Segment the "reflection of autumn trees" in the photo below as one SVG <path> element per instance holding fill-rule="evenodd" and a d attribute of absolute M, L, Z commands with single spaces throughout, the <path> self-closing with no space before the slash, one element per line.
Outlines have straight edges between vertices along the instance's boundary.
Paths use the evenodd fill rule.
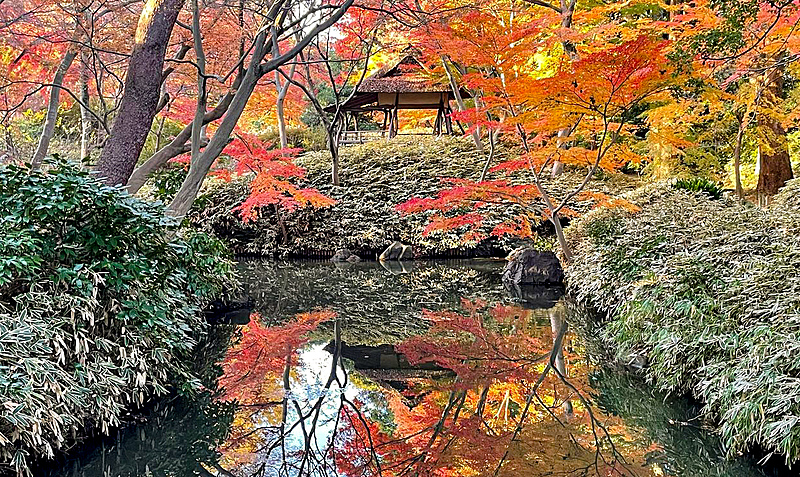
<path fill-rule="evenodd" d="M 434 365 L 454 372 L 421 378 L 419 372 L 399 386 L 370 386 L 364 378 L 350 379 L 352 364 L 342 358 L 342 321 L 329 312 L 306 313 L 283 325 L 267 328 L 256 315 L 239 344 L 230 351 L 225 366 L 226 397 L 240 402 L 231 437 L 222 449 L 223 457 L 217 475 L 349 475 L 353 476 L 536 475 L 652 475 L 650 469 L 641 465 L 646 448 L 636 444 L 619 420 L 596 415 L 588 400 L 587 364 L 577 356 L 572 336 L 567 333 L 563 309 L 533 310 L 464 300 L 461 311 L 425 312 L 432 326 L 426 334 L 409 338 L 396 348 L 417 369 Z M 333 321 L 333 342 L 325 349 L 308 345 L 308 334 L 324 321 Z"/>
<path fill-rule="evenodd" d="M 617 435 L 622 428 L 612 420 L 597 418 L 587 398 L 586 366 L 572 352 L 571 338 L 566 332 L 563 310 L 524 310 L 518 307 L 494 306 L 479 301 L 463 303 L 465 313 L 443 312 L 425 314 L 432 324 L 428 333 L 405 341 L 399 348 L 412 363 L 432 362 L 456 372 L 457 377 L 449 381 L 440 380 L 417 383 L 416 390 L 429 392 L 423 405 L 408 410 L 394 401 L 393 409 L 397 428 L 393 433 L 379 433 L 376 448 L 384 460 L 384 475 L 547 475 L 551 472 L 580 475 L 585 472 L 602 475 L 637 475 L 651 472 L 624 459 L 617 446 L 627 436 Z M 567 362 L 571 362 L 572 376 L 567 376 Z M 365 469 L 348 475 L 363 475 Z"/>

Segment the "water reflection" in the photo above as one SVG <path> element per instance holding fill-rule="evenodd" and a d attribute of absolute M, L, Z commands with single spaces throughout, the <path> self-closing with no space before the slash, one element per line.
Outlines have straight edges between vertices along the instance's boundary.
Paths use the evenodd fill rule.
<path fill-rule="evenodd" d="M 627 376 L 600 368 L 587 355 L 585 341 L 568 330 L 571 323 L 586 323 L 551 289 L 504 291 L 498 279 L 499 264 L 487 262 L 417 263 L 413 270 L 397 273 L 374 264 L 354 264 L 344 269 L 328 263 L 241 264 L 249 294 L 256 300 L 256 311 L 237 344 L 227 352 L 221 384 L 225 393 L 215 402 L 172 405 L 172 412 L 121 433 L 115 441 L 71 463 L 70 472 L 82 476 L 209 475 L 218 477 L 271 476 L 507 476 L 594 475 L 754 476 L 765 475 L 749 460 L 725 461 L 718 441 L 695 420 L 696 409 L 681 400 L 666 400 Z M 161 465 L 178 454 L 186 461 L 181 465 Z M 207 430 L 224 427 L 223 436 L 215 440 Z M 235 413 L 226 414 L 227 403 L 237 403 Z M 204 455 L 187 449 L 212 450 Z"/>

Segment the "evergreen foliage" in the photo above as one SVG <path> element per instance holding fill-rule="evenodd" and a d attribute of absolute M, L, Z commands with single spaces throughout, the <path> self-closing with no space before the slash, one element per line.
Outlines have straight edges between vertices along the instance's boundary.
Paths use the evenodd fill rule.
<path fill-rule="evenodd" d="M 124 411 L 142 405 L 148 398 L 175 390 L 186 393 L 202 386 L 188 359 L 198 338 L 204 336 L 206 325 L 201 308 L 233 286 L 234 271 L 222 244 L 211 237 L 179 228 L 175 220 L 164 215 L 162 206 L 133 198 L 119 188 L 104 186 L 96 177 L 62 161 L 43 172 L 12 165 L 0 165 L 0 369 L 0 467 L 24 471 L 28 456 L 51 456 L 77 438 L 99 431 L 106 432 L 118 424 Z"/>

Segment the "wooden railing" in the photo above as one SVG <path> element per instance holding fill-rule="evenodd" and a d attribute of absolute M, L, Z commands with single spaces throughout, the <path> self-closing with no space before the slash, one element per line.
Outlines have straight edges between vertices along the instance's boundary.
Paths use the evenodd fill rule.
<path fill-rule="evenodd" d="M 361 131 L 342 131 L 340 134 L 340 138 L 339 142 L 341 145 L 356 144 L 360 144 L 381 139 L 387 137 L 389 131 L 381 130 L 365 130 Z"/>

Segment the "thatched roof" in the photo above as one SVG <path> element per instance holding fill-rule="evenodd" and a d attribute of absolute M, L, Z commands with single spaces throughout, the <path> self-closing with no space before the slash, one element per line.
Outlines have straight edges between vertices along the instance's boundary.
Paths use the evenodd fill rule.
<path fill-rule="evenodd" d="M 449 85 L 432 83 L 428 69 L 413 54 L 409 54 L 394 64 L 385 66 L 363 80 L 357 91 L 363 93 L 443 93 L 451 91 Z"/>
<path fill-rule="evenodd" d="M 448 99 L 454 99 L 454 95 L 448 83 L 436 82 L 430 71 L 417 57 L 417 53 L 412 51 L 396 62 L 381 68 L 362 81 L 352 98 L 340 106 L 343 111 L 360 111 L 381 110 L 385 108 L 370 105 L 378 102 L 378 93 L 403 94 L 446 93 Z M 415 107 L 407 105 L 401 109 L 419 109 L 436 108 L 437 104 L 421 104 Z M 465 98 L 472 97 L 466 89 L 462 88 L 459 93 Z M 336 105 L 330 105 L 324 109 L 329 112 L 336 111 Z"/>

